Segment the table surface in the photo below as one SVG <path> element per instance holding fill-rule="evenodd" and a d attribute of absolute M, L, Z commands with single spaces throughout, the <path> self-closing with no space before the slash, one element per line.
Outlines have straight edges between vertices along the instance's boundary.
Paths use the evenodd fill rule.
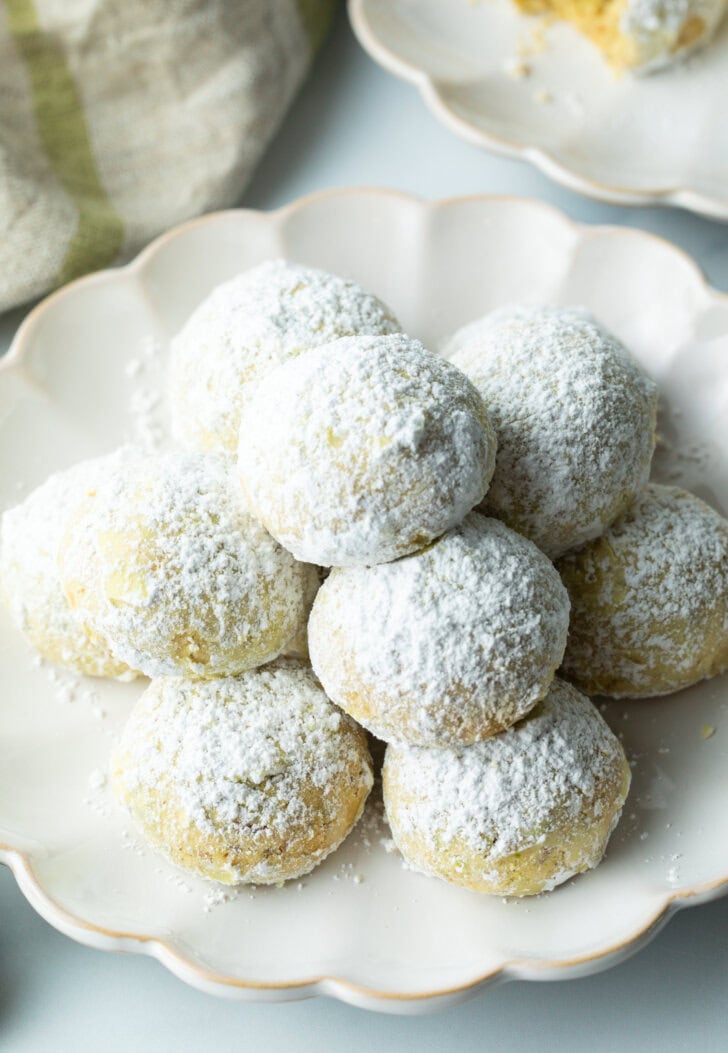
<path fill-rule="evenodd" d="M 0 867 L 0 1051 L 47 1053 L 72 1049 L 77 1053 L 188 1051 L 196 1048 L 311 1051 L 401 1050 L 409 1042 L 421 1051 L 453 1049 L 533 1050 L 537 1046 L 568 1051 L 699 1050 L 706 1052 L 728 1049 L 728 898 L 681 913 L 645 950 L 611 971 L 575 982 L 511 983 L 488 990 L 465 1005 L 430 1017 L 408 1018 L 374 1014 L 322 999 L 279 1005 L 242 1004 L 217 999 L 188 988 L 151 959 L 98 952 L 73 943 L 39 918 L 21 896 L 8 869 Z M 455 138 L 435 121 L 412 88 L 385 74 L 359 49 L 342 14 L 314 72 L 241 202 L 252 208 L 272 209 L 308 192 L 347 184 L 393 187 L 431 198 L 483 192 L 532 196 L 552 203 L 579 221 L 636 226 L 673 240 L 696 259 L 714 285 L 728 291 L 728 228 L 672 209 L 627 210 L 592 202 L 561 189 L 524 163 L 493 157 Z M 25 311 L 19 310 L 0 317 L 0 353 L 6 349 Z"/>

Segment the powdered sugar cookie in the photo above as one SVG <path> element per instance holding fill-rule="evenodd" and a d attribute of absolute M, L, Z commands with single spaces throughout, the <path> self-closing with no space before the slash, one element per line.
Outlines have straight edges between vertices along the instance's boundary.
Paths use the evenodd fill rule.
<path fill-rule="evenodd" d="M 501 309 L 460 329 L 445 346 L 445 354 L 471 377 L 482 396 L 499 440 L 496 470 L 482 510 L 501 519 L 533 541 L 552 558 L 598 535 L 628 506 L 647 481 L 655 440 L 657 389 L 629 357 L 623 347 L 583 309 L 530 306 L 517 306 Z"/>
<path fill-rule="evenodd" d="M 244 408 L 239 449 L 239 473 L 249 506 L 276 539 L 300 560 L 325 566 L 362 565 L 386 562 L 416 550 L 458 522 L 485 494 L 494 466 L 495 440 L 479 394 L 461 371 L 404 335 L 383 337 L 349 337 L 321 347 L 285 363 L 260 382 Z"/>
<path fill-rule="evenodd" d="M 495 520 L 473 513 L 421 552 L 375 567 L 335 568 L 317 594 L 309 623 L 311 662 L 328 695 L 360 723 L 381 739 L 430 746 L 470 744 L 504 730 L 525 715 L 546 693 L 563 656 L 569 620 L 569 599 L 553 565 L 532 543 Z"/>
<path fill-rule="evenodd" d="M 134 818 L 147 840 L 182 868 L 223 883 L 273 884 L 308 873 L 343 841 L 360 816 L 372 784 L 371 763 L 363 731 L 330 703 L 309 668 L 290 659 L 231 678 L 201 681 L 167 677 L 153 682 L 133 709 L 112 764 L 112 783 L 116 794 Z"/>
<path fill-rule="evenodd" d="M 562 558 L 557 565 L 571 597 L 573 614 L 563 668 L 565 674 L 587 693 L 639 698 L 670 693 L 728 669 L 728 522 L 700 499 L 679 488 L 651 484 L 603 536 Z"/>
<path fill-rule="evenodd" d="M 618 820 L 629 789 L 630 771 L 623 749 L 592 703 L 572 687 L 556 678 L 546 697 L 523 721 L 499 735 L 466 748 L 451 749 L 387 746 L 383 774 L 385 807 L 395 843 L 413 868 L 479 892 L 505 896 L 535 895 L 599 864 L 609 837 Z"/>
<path fill-rule="evenodd" d="M 61 550 L 61 571 L 68 600 L 110 644 L 116 656 L 150 676 L 187 675 L 207 677 L 233 674 L 274 659 L 304 625 L 306 580 L 309 570 L 296 562 L 242 506 L 231 463 L 223 456 L 180 452 L 153 455 L 126 448 L 109 460 L 103 479 L 67 531 Z"/>
<path fill-rule="evenodd" d="M 598 4 L 579 3 L 572 0 L 516 0 L 518 6 L 530 13 L 549 13 L 570 21 L 600 48 L 610 63 L 618 70 L 626 69 L 641 74 L 653 72 L 681 61 L 707 42 L 714 34 L 726 10 L 726 0 L 611 0 Z"/>
<path fill-rule="evenodd" d="M 352 281 L 316 269 L 279 259 L 261 263 L 216 288 L 198 307 L 172 343 L 169 378 L 169 403 L 174 437 L 188 448 L 234 452 L 237 447 L 242 403 L 247 388 L 289 358 L 340 337 L 359 333 L 375 335 L 400 332 L 401 327 L 391 312 L 380 300 Z"/>
<path fill-rule="evenodd" d="M 64 471 L 53 474 L 19 505 L 5 512 L 2 518 L 2 540 L 0 550 L 0 573 L 3 593 L 14 622 L 43 657 L 81 674 L 128 679 L 134 675 L 125 663 L 113 656 L 104 639 L 92 630 L 81 613 L 70 607 L 63 589 L 58 564 L 59 548 L 67 525 L 83 501 L 107 470 L 108 458 L 101 458 L 82 462 Z"/>

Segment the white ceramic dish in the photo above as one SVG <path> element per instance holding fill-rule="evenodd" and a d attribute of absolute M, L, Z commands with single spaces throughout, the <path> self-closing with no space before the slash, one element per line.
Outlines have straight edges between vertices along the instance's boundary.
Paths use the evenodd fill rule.
<path fill-rule="evenodd" d="M 187 877 L 141 846 L 99 783 L 113 741 L 142 685 L 78 681 L 39 665 L 2 612 L 0 621 L 3 702 L 0 708 L 0 851 L 31 903 L 53 926 L 94 947 L 152 954 L 183 979 L 205 990 L 240 998 L 286 999 L 324 993 L 370 1008 L 412 1012 L 458 1001 L 487 983 L 510 978 L 549 979 L 587 974 L 630 955 L 679 907 L 716 897 L 728 887 L 728 684 L 725 677 L 657 702 L 610 705 L 605 712 L 635 761 L 634 789 L 603 866 L 549 895 L 521 903 L 484 898 L 404 870 L 396 853 L 386 851 L 387 832 L 373 815 L 329 861 L 298 885 L 242 893 L 229 902 L 214 903 L 216 887 Z M 201 218 L 159 239 L 129 266 L 82 279 L 46 300 L 25 321 L 0 369 L 0 507 L 12 505 L 52 470 L 109 449 L 149 420 L 162 372 L 166 342 L 210 288 L 258 260 L 280 254 L 355 277 L 391 303 L 407 330 L 433 345 L 457 326 L 500 303 L 516 300 L 587 304 L 631 346 L 664 391 L 659 475 L 684 481 L 714 503 L 728 494 L 728 299 L 710 290 L 688 258 L 665 242 L 629 230 L 578 227 L 551 208 L 526 200 L 478 198 L 426 203 L 389 192 L 358 190 L 318 195 L 271 214 L 237 211 Z M 706 724 L 718 730 L 706 741 L 702 732 Z"/>
<path fill-rule="evenodd" d="M 350 19 L 361 44 L 382 67 L 417 86 L 431 111 L 458 135 L 496 152 L 528 160 L 557 182 L 597 199 L 626 205 L 672 204 L 718 219 L 728 220 L 728 124 L 724 112 L 728 89 L 728 18 L 711 43 L 683 64 L 646 77 L 615 76 L 588 40 L 566 24 L 554 24 L 546 31 L 544 47 L 538 33 L 539 21 L 520 14 L 512 0 L 349 0 Z M 521 48 L 531 75 L 519 78 L 513 73 Z"/>

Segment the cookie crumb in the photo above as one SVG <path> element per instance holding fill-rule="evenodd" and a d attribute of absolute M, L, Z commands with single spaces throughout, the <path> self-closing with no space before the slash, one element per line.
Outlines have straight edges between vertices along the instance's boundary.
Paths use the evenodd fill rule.
<path fill-rule="evenodd" d="M 528 78 L 532 72 L 532 68 L 529 63 L 520 58 L 511 58 L 506 60 L 503 66 L 504 72 L 510 77 L 515 80 L 522 80 Z"/>

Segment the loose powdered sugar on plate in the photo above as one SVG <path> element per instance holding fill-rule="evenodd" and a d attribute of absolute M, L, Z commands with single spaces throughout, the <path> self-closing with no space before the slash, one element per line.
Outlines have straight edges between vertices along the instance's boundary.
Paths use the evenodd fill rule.
<path fill-rule="evenodd" d="M 147 336 L 141 341 L 138 354 L 127 362 L 125 372 L 130 388 L 128 404 L 128 416 L 130 425 L 125 439 L 135 446 L 156 452 L 170 445 L 169 430 L 167 420 L 165 392 L 165 357 L 163 343 L 151 336 Z"/>

